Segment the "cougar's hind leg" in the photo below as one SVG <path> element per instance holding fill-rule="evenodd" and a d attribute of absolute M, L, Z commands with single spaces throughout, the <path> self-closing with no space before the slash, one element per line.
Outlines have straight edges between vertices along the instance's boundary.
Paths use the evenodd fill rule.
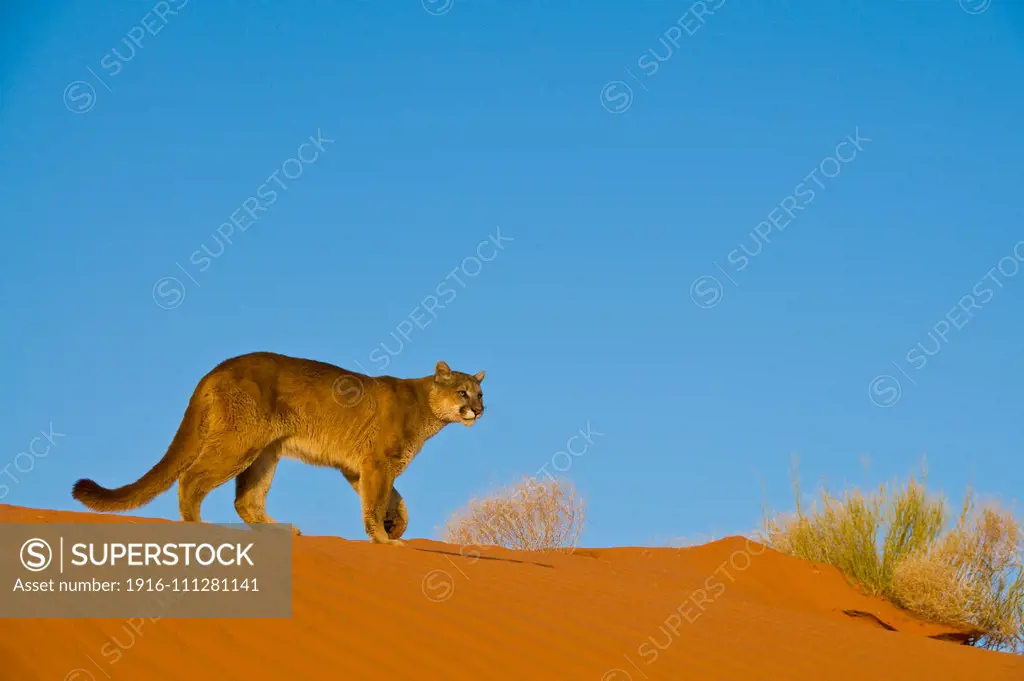
<path fill-rule="evenodd" d="M 210 437 L 204 442 L 200 455 L 188 470 L 184 472 L 179 480 L 179 507 L 182 519 L 187 522 L 201 522 L 201 505 L 206 496 L 213 490 L 248 468 L 259 455 L 267 443 L 263 442 L 253 442 L 252 438 L 243 436 L 237 433 L 225 433 L 217 437 Z"/>
<path fill-rule="evenodd" d="M 272 444 L 261 451 L 252 463 L 235 478 L 236 484 L 235 508 L 242 520 L 251 525 L 263 523 L 273 523 L 278 522 L 266 513 L 266 500 L 280 457 L 280 447 L 276 444 Z M 301 532 L 293 526 L 291 531 L 298 536 Z"/>

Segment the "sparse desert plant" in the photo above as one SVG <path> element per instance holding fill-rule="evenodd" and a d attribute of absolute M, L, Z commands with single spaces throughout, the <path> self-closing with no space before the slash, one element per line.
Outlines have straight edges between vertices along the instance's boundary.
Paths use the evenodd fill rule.
<path fill-rule="evenodd" d="M 944 497 L 926 492 L 924 470 L 920 480 L 912 476 L 904 485 L 894 481 L 867 492 L 852 489 L 837 496 L 822 488 L 819 501 L 806 509 L 801 502 L 799 484 L 794 476 L 797 510 L 794 514 L 778 515 L 764 512 L 764 535 L 769 546 L 784 553 L 833 565 L 868 593 L 879 595 L 930 620 L 977 632 L 971 643 L 980 647 L 1024 653 L 1024 525 L 1008 510 L 995 503 L 978 504 L 969 489 L 959 516 L 951 517 Z"/>
<path fill-rule="evenodd" d="M 927 549 L 911 555 L 897 565 L 893 577 L 891 596 L 897 603 L 935 621 L 977 629 L 985 634 L 978 643 L 985 647 L 1024 652 L 1024 527 L 1009 511 L 994 504 L 980 505 L 968 493 L 962 512 L 951 529 Z"/>
<path fill-rule="evenodd" d="M 525 477 L 520 481 L 481 498 L 472 498 L 466 506 L 449 519 L 443 531 L 443 538 L 447 543 L 463 545 L 496 546 L 520 550 L 552 550 L 570 553 L 575 549 L 583 528 L 585 505 L 582 498 L 569 481 L 552 478 L 542 481 L 529 477 Z"/>

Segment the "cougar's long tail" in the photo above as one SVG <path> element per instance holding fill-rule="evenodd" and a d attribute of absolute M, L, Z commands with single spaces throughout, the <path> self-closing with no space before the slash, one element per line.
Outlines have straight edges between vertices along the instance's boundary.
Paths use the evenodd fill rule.
<path fill-rule="evenodd" d="M 110 489 L 103 487 L 91 479 L 80 479 L 73 485 L 72 496 L 87 507 L 97 511 L 123 511 L 133 509 L 143 505 L 170 488 L 199 455 L 200 444 L 197 432 L 200 418 L 200 408 L 197 390 L 190 401 L 178 430 L 163 458 L 137 481 L 121 487 Z"/>

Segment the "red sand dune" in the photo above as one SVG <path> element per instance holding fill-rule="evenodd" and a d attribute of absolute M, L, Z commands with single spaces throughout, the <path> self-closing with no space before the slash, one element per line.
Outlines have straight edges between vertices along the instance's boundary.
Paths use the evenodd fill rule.
<path fill-rule="evenodd" d="M 834 568 L 798 560 L 735 537 L 688 549 L 626 548 L 583 550 L 571 556 L 486 549 L 479 560 L 459 555 L 459 547 L 414 538 L 406 547 L 379 546 L 333 537 L 296 537 L 293 546 L 293 617 L 289 620 L 159 620 L 134 633 L 125 620 L 0 620 L 0 681 L 114 681 L 307 679 L 456 680 L 504 679 L 614 681 L 675 679 L 729 681 L 863 681 L 1024 680 L 1024 657 L 979 650 L 935 637 L 956 636 L 958 632 L 913 619 L 891 605 L 856 593 Z M 167 522 L 98 514 L 47 511 L 0 505 L 1 522 Z"/>

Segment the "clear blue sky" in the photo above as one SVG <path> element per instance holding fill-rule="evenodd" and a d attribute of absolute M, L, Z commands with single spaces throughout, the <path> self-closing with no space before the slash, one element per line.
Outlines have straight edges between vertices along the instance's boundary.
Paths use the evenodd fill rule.
<path fill-rule="evenodd" d="M 708 0 L 701 18 L 683 2 L 517 1 L 193 2 L 119 2 L 76 1 L 0 9 L 0 161 L 3 313 L 0 466 L 9 465 L 4 503 L 72 510 L 71 484 L 84 475 L 111 487 L 133 481 L 163 456 L 198 378 L 224 358 L 262 349 L 400 376 L 425 376 L 441 358 L 463 372 L 486 370 L 487 416 L 472 430 L 454 425 L 433 440 L 397 483 L 411 510 L 410 537 L 429 537 L 468 497 L 542 468 L 582 427 L 603 433 L 566 471 L 589 502 L 586 545 L 620 545 L 748 530 L 758 522 L 763 488 L 772 506 L 791 508 L 790 459 L 799 455 L 804 485 L 864 483 L 861 456 L 870 457 L 872 480 L 910 473 L 927 454 L 933 483 L 959 499 L 966 484 L 1010 500 L 1024 490 L 1021 347 L 1024 287 L 1012 250 L 1024 237 L 1021 159 L 1024 154 L 1024 4 L 957 1 L 751 2 Z M 338 473 L 285 462 L 270 493 L 269 512 L 312 533 L 364 539 L 356 496 Z M 235 522 L 230 483 L 206 499 L 204 519 Z M 43 458 L 16 458 L 52 422 L 57 445 Z M 379 347 L 400 325 L 409 339 L 383 370 Z M 174 489 L 138 513 L 177 518 Z M 471 259 L 497 228 L 506 240 L 488 263 Z M 424 317 L 421 304 L 441 286 L 447 305 Z"/>

